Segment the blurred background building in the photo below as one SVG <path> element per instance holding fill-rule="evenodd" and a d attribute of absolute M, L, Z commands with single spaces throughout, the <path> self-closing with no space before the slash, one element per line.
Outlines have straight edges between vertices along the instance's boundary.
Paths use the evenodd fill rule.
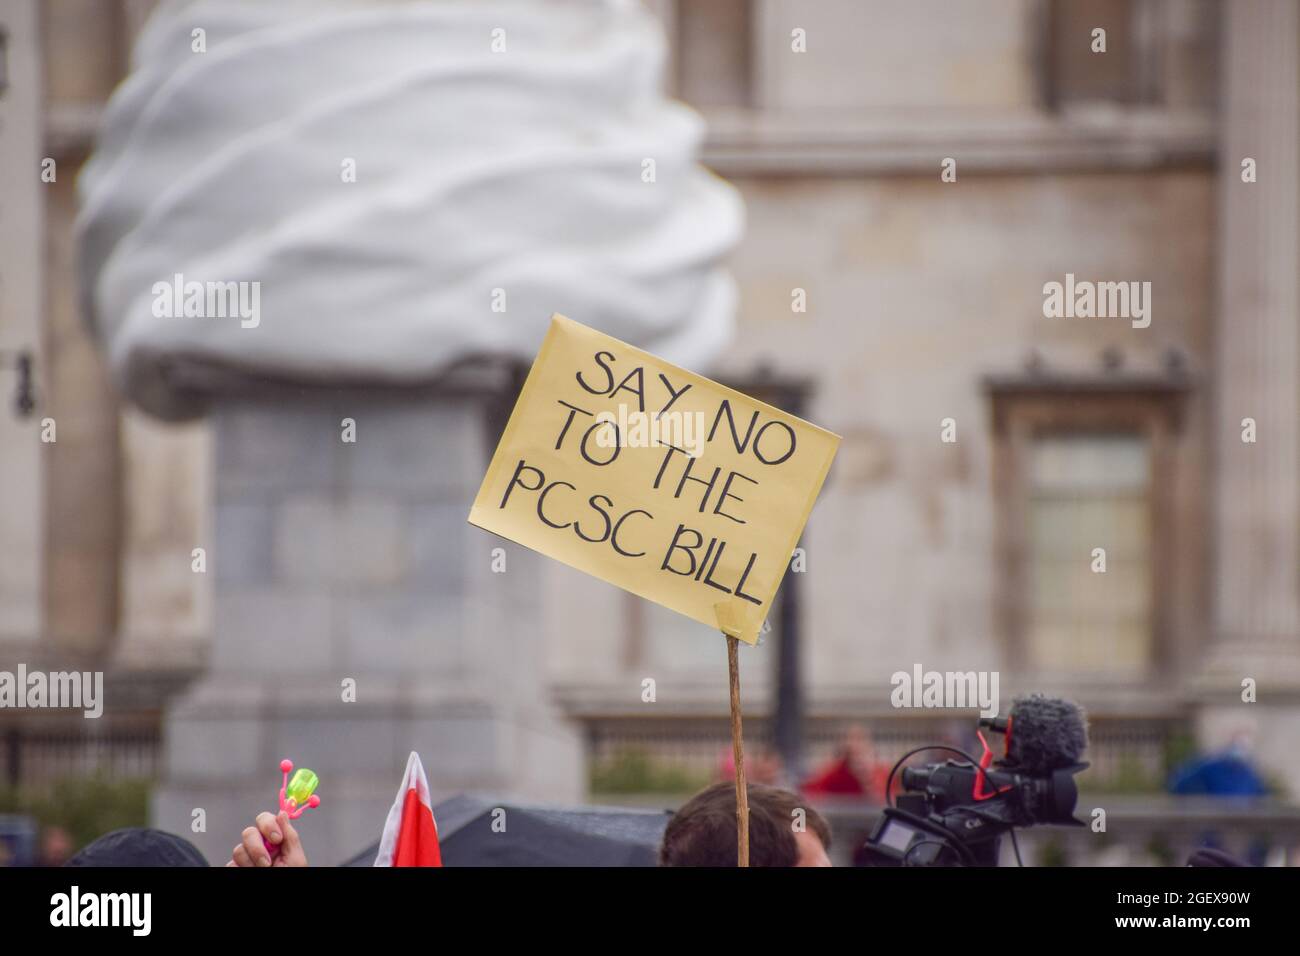
<path fill-rule="evenodd" d="M 930 740 L 968 740 L 975 714 L 893 709 L 890 675 L 914 669 L 1000 672 L 1002 701 L 1032 689 L 1080 700 L 1093 721 L 1085 805 L 1111 808 L 1108 837 L 1040 847 L 1041 859 L 1161 861 L 1205 831 L 1296 845 L 1300 726 L 1300 278 L 1300 15 L 1294 0 L 1223 4 L 1198 0 L 994 0 L 977 4 L 875 0 L 657 0 L 649 5 L 668 35 L 667 92 L 701 111 L 708 125 L 702 161 L 742 193 L 746 231 L 727 263 L 740 289 L 736 333 L 709 373 L 842 434 L 843 444 L 762 645 L 742 654 L 749 747 L 791 781 L 832 759 L 851 727 L 867 727 L 880 760 Z M 221 482 L 280 480 L 290 494 L 298 447 L 258 441 L 246 407 L 182 425 L 159 423 L 119 397 L 81 315 L 73 265 L 77 170 L 94 149 L 106 100 L 128 71 L 131 45 L 155 5 L 151 0 L 8 0 L 0 14 L 0 555 L 0 669 L 91 667 L 107 672 L 105 717 L 0 711 L 0 783 L 20 809 L 61 780 L 93 776 L 122 789 L 125 813 L 154 791 L 153 814 L 179 830 L 196 768 L 165 746 L 165 713 L 195 722 L 195 688 L 222 668 L 237 675 L 248 657 L 223 658 L 216 631 L 315 628 L 296 604 L 238 619 L 221 598 L 220 541 L 259 540 L 247 529 L 276 515 L 218 508 Z M 446 598 L 349 619 L 349 631 L 403 642 L 457 628 L 464 654 L 507 631 L 521 697 L 556 724 L 562 753 L 532 775 L 512 772 L 530 745 L 504 746 L 492 773 L 457 769 L 448 776 L 537 798 L 671 803 L 717 774 L 727 739 L 724 644 L 705 628 L 489 536 L 455 530 L 436 517 L 434 532 L 464 534 L 464 567 L 433 566 Z M 1245 744 L 1276 795 L 1258 806 L 1168 802 L 1167 776 L 1192 755 L 1216 752 Z M 1150 282 L 1151 321 L 1044 317 L 1044 284 L 1070 275 L 1093 281 Z M 400 774 L 409 738 L 390 726 L 381 739 L 322 728 L 338 763 L 363 762 L 376 781 L 358 806 L 384 805 Z M 490 431 L 465 439 L 436 507 L 465 512 L 492 444 Z M 464 393 L 434 385 L 429 407 L 480 405 L 490 423 L 508 406 L 513 372 Z M 274 399 L 334 427 L 337 396 L 299 390 Z M 397 411 L 384 426 L 399 444 L 418 445 L 422 419 Z M 492 548 L 504 546 L 528 577 L 487 576 Z M 486 618 L 442 614 L 447 603 L 468 613 L 512 587 L 511 601 Z M 444 753 L 414 737 L 437 791 Z M 351 525 L 371 554 L 385 551 L 364 515 Z M 251 755 L 239 785 L 275 787 Z M 213 552 L 208 573 L 192 571 L 194 547 Z M 221 443 L 252 456 L 229 472 Z M 349 829 L 336 834 L 339 852 L 367 838 Z M 57 443 L 41 442 L 43 419 L 57 422 Z M 412 481 L 450 472 L 433 459 Z M 1094 573 L 1094 548 L 1106 549 L 1107 572 Z M 524 721 L 508 703 L 503 727 Z"/>

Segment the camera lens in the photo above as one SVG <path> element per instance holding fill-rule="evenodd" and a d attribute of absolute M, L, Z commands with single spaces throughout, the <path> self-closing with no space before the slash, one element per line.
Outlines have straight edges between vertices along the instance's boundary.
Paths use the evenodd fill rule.
<path fill-rule="evenodd" d="M 902 785 L 905 790 L 914 791 L 924 790 L 928 786 L 931 775 L 931 768 L 904 768 L 901 775 Z"/>

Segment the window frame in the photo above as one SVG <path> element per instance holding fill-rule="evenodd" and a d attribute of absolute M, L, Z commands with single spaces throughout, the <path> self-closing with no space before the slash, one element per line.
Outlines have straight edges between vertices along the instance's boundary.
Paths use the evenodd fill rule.
<path fill-rule="evenodd" d="M 1031 444 L 1038 435 L 1127 432 L 1146 439 L 1149 453 L 1151 538 L 1149 559 L 1150 657 L 1146 675 L 1135 675 L 1138 680 L 1169 671 L 1178 659 L 1174 633 L 1176 586 L 1171 579 L 1177 567 L 1174 528 L 1174 491 L 1179 471 L 1179 440 L 1183 427 L 1187 383 L 1156 379 L 1042 381 L 1032 377 L 986 380 L 986 389 L 991 405 L 993 492 L 995 500 L 995 586 L 993 624 L 1007 658 L 1018 671 L 1040 675 L 1042 665 L 1030 659 L 1029 629 L 1031 625 L 1029 520 Z"/>

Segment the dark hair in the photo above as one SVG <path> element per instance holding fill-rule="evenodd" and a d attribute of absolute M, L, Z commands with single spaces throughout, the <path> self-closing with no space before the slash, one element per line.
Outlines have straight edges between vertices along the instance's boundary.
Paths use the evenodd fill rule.
<path fill-rule="evenodd" d="M 207 867 L 207 861 L 194 845 L 182 837 L 159 830 L 146 828 L 126 828 L 107 833 L 86 846 L 65 864 L 72 867 Z"/>
<path fill-rule="evenodd" d="M 729 781 L 712 785 L 694 796 L 680 808 L 667 825 L 660 849 L 659 865 L 671 867 L 735 867 L 737 859 L 737 838 L 735 784 Z M 793 826 L 797 811 L 804 811 L 806 826 L 818 836 L 825 847 L 829 848 L 831 841 L 830 829 L 824 818 L 796 793 L 760 784 L 748 784 L 750 865 L 757 867 L 793 867 L 799 858 Z"/>

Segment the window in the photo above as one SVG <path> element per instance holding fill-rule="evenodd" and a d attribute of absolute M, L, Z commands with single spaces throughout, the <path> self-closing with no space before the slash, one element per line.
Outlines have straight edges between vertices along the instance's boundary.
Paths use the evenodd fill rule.
<path fill-rule="evenodd" d="M 1132 0 L 1049 0 L 1043 22 L 1041 61 L 1047 106 L 1054 109 L 1104 104 L 1126 107 L 1211 108 L 1216 96 L 1218 6 L 1201 1 L 1172 3 Z M 1105 51 L 1094 50 L 1096 30 L 1105 30 Z"/>
<path fill-rule="evenodd" d="M 1194 529 L 1180 529 L 1173 515 L 1197 510 L 1196 466 L 1181 442 L 1183 409 L 1190 384 L 1184 377 L 1122 375 L 1060 379 L 1032 374 L 985 381 L 992 403 L 994 489 L 997 519 L 995 629 L 1004 644 L 1007 666 L 1028 677 L 1072 677 L 1135 683 L 1172 671 L 1180 655 L 1174 641 L 1193 642 L 1199 554 Z"/>
<path fill-rule="evenodd" d="M 1107 672 L 1144 673 L 1151 661 L 1152 642 L 1150 453 L 1146 437 L 1133 433 L 1062 432 L 1033 437 L 1028 461 L 1028 657 L 1039 669 L 1056 672 Z"/>
<path fill-rule="evenodd" d="M 1142 65 L 1150 63 L 1155 54 L 1153 49 L 1142 49 L 1145 33 L 1138 29 L 1137 4 L 1130 0 L 1057 0 L 1050 6 L 1049 47 L 1048 52 L 1052 103 L 1056 106 L 1082 102 L 1110 102 L 1132 104 L 1148 100 L 1153 96 L 1149 73 Z M 1095 30 L 1105 30 L 1105 52 L 1093 51 Z"/>
<path fill-rule="evenodd" d="M 676 95 L 698 108 L 743 107 L 750 104 L 751 84 L 752 5 L 749 0 L 708 0 L 708 2 L 681 2 L 676 5 L 675 53 L 676 59 Z"/>

